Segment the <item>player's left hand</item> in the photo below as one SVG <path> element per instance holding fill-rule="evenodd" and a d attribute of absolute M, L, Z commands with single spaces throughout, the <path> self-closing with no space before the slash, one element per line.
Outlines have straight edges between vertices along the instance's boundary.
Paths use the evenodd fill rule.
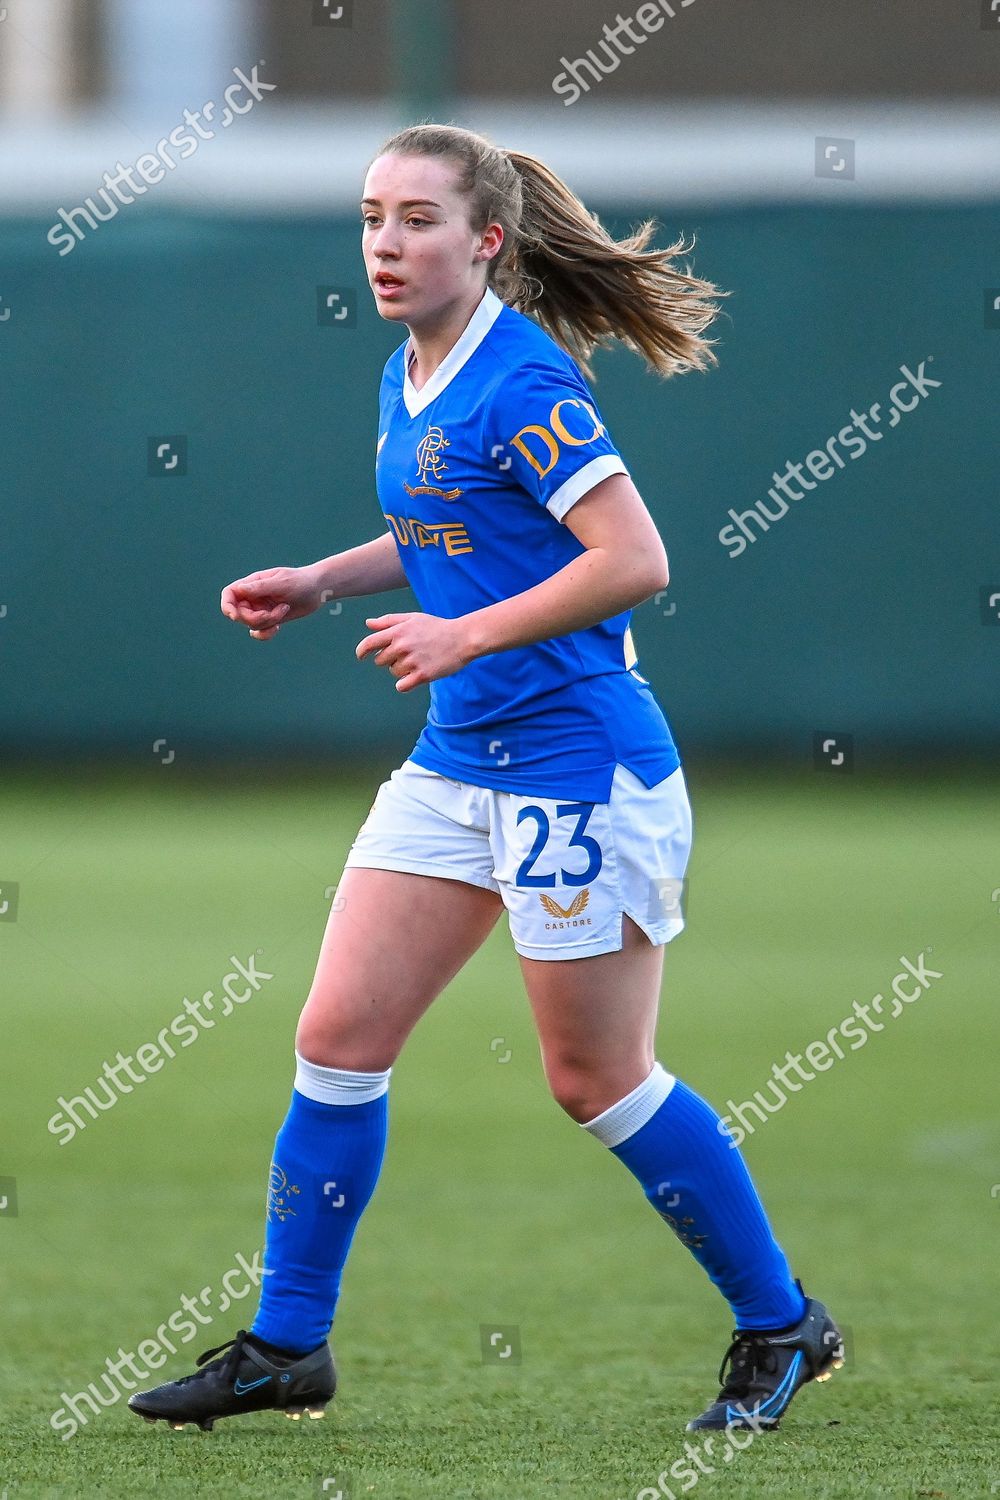
<path fill-rule="evenodd" d="M 368 618 L 365 623 L 373 632 L 361 640 L 355 649 L 359 661 L 372 654 L 377 665 L 388 669 L 396 681 L 396 691 L 406 692 L 420 685 L 454 674 L 471 658 L 464 638 L 463 621 L 420 612 L 408 612 Z"/>

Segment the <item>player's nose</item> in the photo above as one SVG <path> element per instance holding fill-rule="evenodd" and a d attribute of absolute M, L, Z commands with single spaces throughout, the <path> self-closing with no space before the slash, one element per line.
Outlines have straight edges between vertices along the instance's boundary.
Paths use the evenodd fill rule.
<path fill-rule="evenodd" d="M 398 257 L 400 250 L 400 239 L 398 230 L 386 221 L 370 240 L 370 248 L 372 253 L 377 259 Z"/>

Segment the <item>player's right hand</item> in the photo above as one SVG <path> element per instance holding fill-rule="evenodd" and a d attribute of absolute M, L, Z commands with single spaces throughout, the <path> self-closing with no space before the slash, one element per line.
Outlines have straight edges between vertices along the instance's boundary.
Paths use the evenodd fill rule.
<path fill-rule="evenodd" d="M 262 640 L 269 639 L 276 634 L 281 624 L 304 617 L 316 611 L 324 601 L 313 570 L 308 567 L 298 568 L 278 567 L 253 573 L 231 583 L 222 591 L 220 605 L 222 612 L 233 621 L 247 627 L 252 638 Z"/>

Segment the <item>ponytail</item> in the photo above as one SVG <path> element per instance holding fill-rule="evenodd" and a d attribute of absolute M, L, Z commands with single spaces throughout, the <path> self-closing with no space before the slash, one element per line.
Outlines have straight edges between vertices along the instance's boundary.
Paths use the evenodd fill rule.
<path fill-rule="evenodd" d="M 534 318 L 592 379 L 592 353 L 616 338 L 641 356 L 650 368 L 664 377 L 717 365 L 714 342 L 703 335 L 720 311 L 715 298 L 728 295 L 674 263 L 694 247 L 682 238 L 664 250 L 647 249 L 658 225 L 648 218 L 628 237 L 616 241 L 559 176 L 535 156 L 498 148 L 481 136 L 455 126 L 419 125 L 402 130 L 385 143 L 378 154 L 425 155 L 452 159 L 459 171 L 458 189 L 471 198 L 469 218 L 475 232 L 499 221 L 505 236 L 503 248 L 488 265 L 488 283 L 503 301 Z"/>

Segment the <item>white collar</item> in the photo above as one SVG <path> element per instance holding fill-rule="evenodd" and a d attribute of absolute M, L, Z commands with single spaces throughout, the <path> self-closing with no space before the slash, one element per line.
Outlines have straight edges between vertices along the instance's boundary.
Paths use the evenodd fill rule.
<path fill-rule="evenodd" d="M 419 390 L 414 389 L 409 373 L 412 348 L 408 340 L 404 353 L 404 367 L 403 400 L 410 418 L 416 417 L 440 394 L 463 367 L 485 338 L 506 304 L 488 287 L 465 329 L 445 358 Z"/>

